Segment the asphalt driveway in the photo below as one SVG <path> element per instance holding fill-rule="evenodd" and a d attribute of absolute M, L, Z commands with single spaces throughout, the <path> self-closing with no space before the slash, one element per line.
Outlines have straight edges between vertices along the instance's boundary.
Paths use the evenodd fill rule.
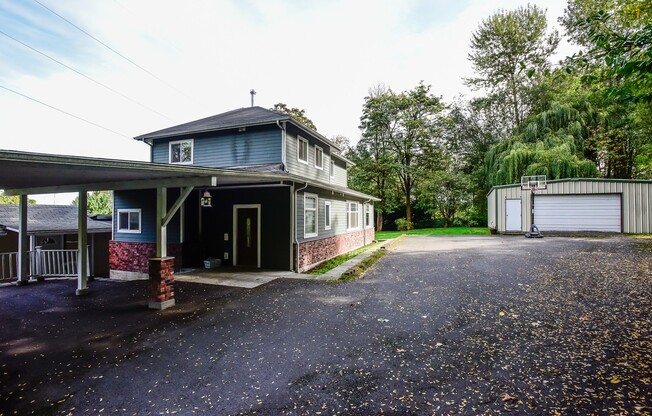
<path fill-rule="evenodd" d="M 408 237 L 393 247 L 362 279 L 341 283 L 279 279 L 250 290 L 182 282 L 176 288 L 178 307 L 157 313 L 146 309 L 145 282 L 92 282 L 90 296 L 74 296 L 75 281 L 62 280 L 0 289 L 0 414 L 207 414 L 216 415 L 249 414 L 279 415 L 286 414 L 396 414 L 649 414 L 651 406 L 652 340 L 652 240 L 619 237 L 591 239 L 551 238 L 530 241 L 521 237 Z"/>

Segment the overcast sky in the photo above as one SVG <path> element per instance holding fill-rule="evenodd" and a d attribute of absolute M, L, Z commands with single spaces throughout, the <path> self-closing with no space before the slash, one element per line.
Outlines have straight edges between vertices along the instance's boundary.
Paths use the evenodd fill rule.
<path fill-rule="evenodd" d="M 278 102 L 304 109 L 320 133 L 328 137 L 341 134 L 356 142 L 359 137 L 358 125 L 363 101 L 370 87 L 381 83 L 397 91 L 411 89 L 422 80 L 433 87 L 431 91 L 449 101 L 461 94 L 470 95 L 461 78 L 473 75 L 467 58 L 470 36 L 482 20 L 500 9 L 510 10 L 529 2 L 517 0 L 372 0 L 368 1 L 344 0 L 209 0 L 203 1 L 119 0 L 0 0 L 0 149 L 136 160 L 149 159 L 149 148 L 132 137 L 166 127 L 250 105 L 250 89 L 256 89 L 255 104 L 267 108 Z M 567 3 L 561 0 L 529 1 L 547 10 L 549 25 L 560 29 L 557 20 Z M 24 97 L 24 95 L 95 124 L 88 123 Z M 564 41 L 558 55 L 565 56 L 571 50 Z M 44 54 L 68 66 L 59 65 Z M 39 203 L 53 202 L 40 197 Z"/>

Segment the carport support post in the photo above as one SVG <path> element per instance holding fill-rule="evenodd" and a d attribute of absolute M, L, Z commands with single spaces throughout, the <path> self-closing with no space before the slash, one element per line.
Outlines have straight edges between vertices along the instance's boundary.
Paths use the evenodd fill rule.
<path fill-rule="evenodd" d="M 174 268 L 174 257 L 167 257 L 167 188 L 161 187 L 157 187 L 156 220 L 156 258 L 149 258 L 149 294 L 150 298 L 149 307 L 151 309 L 161 310 L 175 305 L 174 292 L 174 280 L 173 276 Z"/>
<path fill-rule="evenodd" d="M 17 273 L 18 278 L 16 285 L 22 286 L 28 284 L 28 271 L 29 261 L 27 225 L 27 216 L 28 194 L 21 194 L 19 197 L 19 231 L 18 242 L 17 265 Z"/>
<path fill-rule="evenodd" d="M 87 191 L 79 191 L 78 216 L 78 261 L 77 265 L 78 277 L 78 287 L 76 291 L 76 295 L 84 295 L 88 293 L 88 288 L 87 284 L 88 278 L 88 261 L 87 238 Z"/>

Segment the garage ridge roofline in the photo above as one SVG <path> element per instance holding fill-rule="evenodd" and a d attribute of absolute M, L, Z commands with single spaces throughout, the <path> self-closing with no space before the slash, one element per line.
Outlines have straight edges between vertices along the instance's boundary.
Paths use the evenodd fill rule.
<path fill-rule="evenodd" d="M 632 183 L 642 183 L 651 184 L 652 180 L 638 179 L 622 179 L 600 178 L 564 178 L 566 179 L 547 180 L 547 184 L 555 183 L 570 182 L 577 182 L 581 181 L 592 182 L 609 182 Z M 520 187 L 520 182 L 513 184 L 498 185 L 492 186 L 487 195 L 487 196 L 495 189 L 501 189 L 515 187 Z"/>

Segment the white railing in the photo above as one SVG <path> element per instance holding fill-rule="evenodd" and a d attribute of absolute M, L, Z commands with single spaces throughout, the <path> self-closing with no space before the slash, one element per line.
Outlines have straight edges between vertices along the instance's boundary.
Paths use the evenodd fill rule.
<path fill-rule="evenodd" d="M 78 255 L 79 251 L 75 249 L 47 250 L 38 249 L 30 252 L 30 276 L 35 277 L 75 277 L 78 273 Z M 87 275 L 90 275 L 90 257 L 87 266 Z M 87 248 L 87 254 L 89 249 Z"/>
<path fill-rule="evenodd" d="M 0 253 L 0 280 L 9 279 L 13 279 L 17 278 L 17 252 L 12 252 L 10 253 Z"/>
<path fill-rule="evenodd" d="M 47 277 L 76 277 L 78 274 L 78 250 L 74 249 L 48 250 L 37 249 L 29 252 L 29 263 L 28 276 L 40 278 Z M 7 279 L 14 279 L 18 278 L 17 258 L 17 252 L 11 253 L 0 253 L 0 280 Z M 90 257 L 88 257 L 87 270 L 87 275 L 91 276 L 90 261 Z M 87 253 L 90 251 L 87 246 Z"/>

